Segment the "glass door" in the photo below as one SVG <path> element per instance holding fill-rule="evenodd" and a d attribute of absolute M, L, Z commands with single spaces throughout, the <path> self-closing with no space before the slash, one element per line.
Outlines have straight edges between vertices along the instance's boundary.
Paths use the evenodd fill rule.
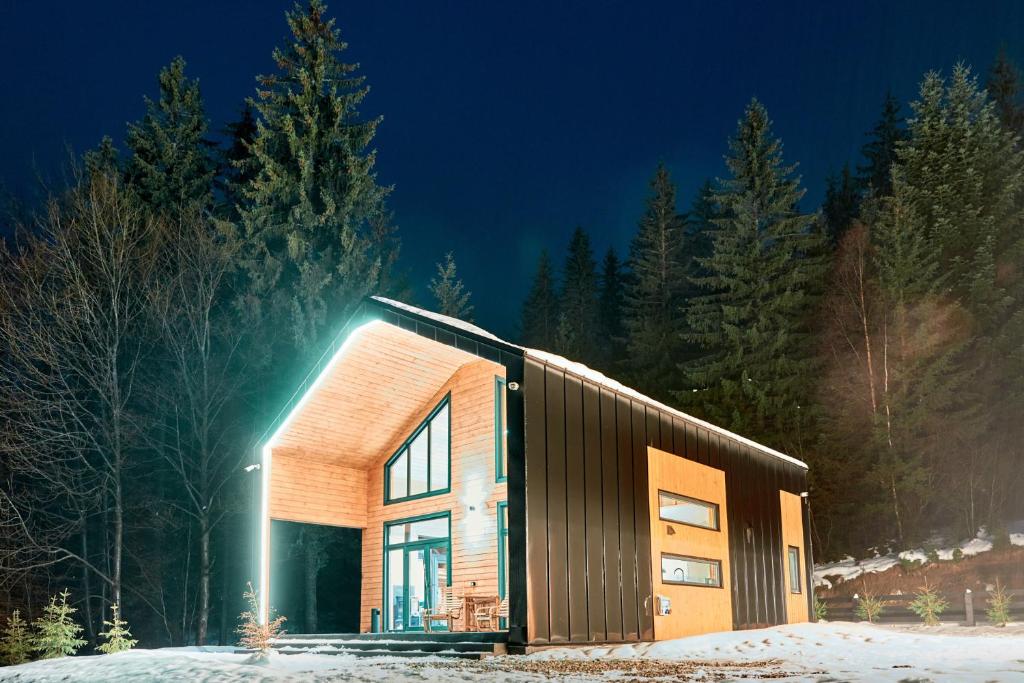
<path fill-rule="evenodd" d="M 448 585 L 450 578 L 448 515 L 446 515 L 417 521 L 389 523 L 386 528 L 385 617 L 385 628 L 390 631 L 418 631 L 424 629 L 423 610 L 442 604 L 444 588 Z M 436 622 L 431 626 L 445 628 Z"/>

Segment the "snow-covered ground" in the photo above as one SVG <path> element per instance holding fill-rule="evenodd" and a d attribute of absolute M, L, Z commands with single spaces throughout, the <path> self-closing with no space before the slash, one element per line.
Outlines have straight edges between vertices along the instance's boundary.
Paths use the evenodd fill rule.
<path fill-rule="evenodd" d="M 247 656 L 234 654 L 227 648 L 138 650 L 116 655 L 69 658 L 0 669 L 0 681 L 186 681 L 207 682 L 358 681 L 508 681 L 512 683 L 551 681 L 716 681 L 769 679 L 779 681 L 858 681 L 1007 682 L 1024 681 L 1024 623 L 1005 628 L 944 626 L 935 628 L 875 626 L 840 622 L 796 625 L 759 630 L 704 635 L 679 640 L 612 647 L 555 648 L 523 657 L 496 657 L 476 663 L 433 658 L 418 660 L 391 658 L 364 659 L 317 654 L 273 655 L 268 665 L 247 664 Z"/>
<path fill-rule="evenodd" d="M 873 557 L 859 560 L 849 556 L 840 561 L 815 565 L 814 580 L 816 586 L 828 588 L 832 587 L 832 579 L 837 578 L 841 581 L 848 581 L 864 574 L 878 573 L 886 571 L 899 564 L 901 559 L 923 563 L 929 562 L 927 552 L 922 548 L 915 548 L 895 553 L 877 554 Z M 983 527 L 975 537 L 950 547 L 937 547 L 935 551 L 938 559 L 942 561 L 954 560 L 954 549 L 958 547 L 965 558 L 989 551 L 994 547 L 991 537 Z M 1010 531 L 1009 539 L 1012 546 L 1024 546 L 1024 532 Z M 1024 521 L 1014 523 L 1013 528 L 1024 529 Z"/>

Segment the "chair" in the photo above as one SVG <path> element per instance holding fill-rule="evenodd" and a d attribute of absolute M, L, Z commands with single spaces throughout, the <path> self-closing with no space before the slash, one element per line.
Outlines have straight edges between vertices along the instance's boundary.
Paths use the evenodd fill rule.
<path fill-rule="evenodd" d="M 500 619 L 508 619 L 509 607 L 507 596 L 496 605 L 478 608 L 475 614 L 477 628 L 483 630 L 484 626 L 489 630 L 496 630 L 500 625 Z"/>
<path fill-rule="evenodd" d="M 436 621 L 445 621 L 449 631 L 454 631 L 453 622 L 462 617 L 464 602 L 462 598 L 455 596 L 453 587 L 444 587 L 440 604 L 424 610 L 422 614 L 424 630 L 429 634 L 432 630 L 432 623 Z"/>

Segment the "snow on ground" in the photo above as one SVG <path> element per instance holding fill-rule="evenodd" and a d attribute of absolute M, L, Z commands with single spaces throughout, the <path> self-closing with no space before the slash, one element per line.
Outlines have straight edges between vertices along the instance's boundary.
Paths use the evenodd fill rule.
<path fill-rule="evenodd" d="M 512 683 L 529 683 L 556 680 L 573 682 L 778 680 L 815 682 L 836 681 L 897 683 L 902 680 L 977 683 L 987 681 L 1024 682 L 1024 623 L 1001 629 L 990 627 L 879 626 L 838 622 L 784 626 L 761 630 L 720 633 L 662 642 L 606 647 L 554 648 L 523 657 L 495 657 L 478 662 L 437 659 L 360 658 L 314 654 L 272 655 L 269 665 L 250 664 L 248 657 L 220 648 L 176 648 L 132 651 L 116 655 L 67 658 L 0 669 L 0 681 L 43 683 L 54 681 L 163 681 L 229 682 L 352 681 L 370 683 L 385 681 L 425 681 L 468 682 L 500 680 Z"/>
<path fill-rule="evenodd" d="M 926 552 L 922 547 L 884 555 L 878 554 L 871 558 L 856 560 L 850 556 L 836 562 L 815 565 L 814 576 L 815 586 L 831 588 L 833 582 L 827 577 L 838 578 L 842 581 L 848 581 L 865 574 L 884 572 L 899 564 L 901 560 L 925 563 L 929 561 Z M 993 549 L 992 539 L 983 526 L 976 537 L 957 545 L 964 557 L 974 556 Z M 944 561 L 954 560 L 954 547 L 936 548 L 937 559 Z M 1010 543 L 1015 546 L 1024 546 L 1024 533 L 1009 533 Z"/>

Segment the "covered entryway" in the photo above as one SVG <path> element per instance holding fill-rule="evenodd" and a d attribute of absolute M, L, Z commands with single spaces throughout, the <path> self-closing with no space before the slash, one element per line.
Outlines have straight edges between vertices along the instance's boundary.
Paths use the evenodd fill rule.
<path fill-rule="evenodd" d="M 446 589 L 467 606 L 453 626 L 458 630 L 474 629 L 475 609 L 499 604 L 503 594 L 498 509 L 506 502 L 504 405 L 505 369 L 501 364 L 380 320 L 370 320 L 339 336 L 343 343 L 324 357 L 323 363 L 295 395 L 263 449 L 263 474 L 261 582 L 264 609 L 282 607 L 274 593 L 281 582 L 270 576 L 281 568 L 279 543 L 271 537 L 286 522 L 361 530 L 361 553 L 357 587 L 337 586 L 360 596 L 355 629 L 407 633 L 424 632 L 424 611 L 441 607 Z M 285 612 L 294 633 L 297 621 Z M 443 629 L 446 624 L 432 621 L 433 630 Z"/>

